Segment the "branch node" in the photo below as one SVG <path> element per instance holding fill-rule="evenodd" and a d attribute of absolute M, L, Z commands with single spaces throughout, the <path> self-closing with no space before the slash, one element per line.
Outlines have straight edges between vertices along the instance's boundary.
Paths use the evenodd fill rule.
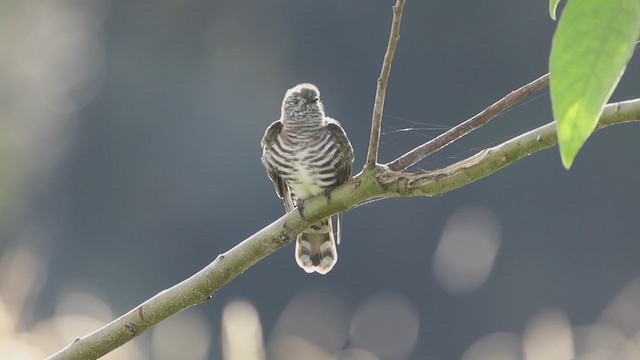
<path fill-rule="evenodd" d="M 133 323 L 127 323 L 125 326 L 126 331 L 128 332 L 131 337 L 133 337 L 137 336 L 137 325 Z"/>

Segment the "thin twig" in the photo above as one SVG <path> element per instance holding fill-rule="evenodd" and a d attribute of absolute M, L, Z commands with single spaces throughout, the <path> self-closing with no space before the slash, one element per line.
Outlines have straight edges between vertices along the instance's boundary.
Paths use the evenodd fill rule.
<path fill-rule="evenodd" d="M 449 144 L 482 126 L 514 105 L 522 101 L 541 89 L 548 85 L 549 77 L 547 73 L 541 77 L 515 90 L 473 117 L 454 127 L 448 131 L 433 139 L 417 147 L 386 165 L 392 170 L 397 171 L 403 170 L 417 163 L 432 154 L 443 148 Z"/>
<path fill-rule="evenodd" d="M 405 0 L 397 0 L 393 8 L 393 19 L 387 49 L 384 58 L 380 76 L 377 81 L 377 86 L 372 119 L 372 125 L 368 151 L 365 167 L 370 169 L 375 167 L 377 163 L 381 124 L 387 84 L 396 48 L 400 37 L 399 33 L 401 21 Z"/>

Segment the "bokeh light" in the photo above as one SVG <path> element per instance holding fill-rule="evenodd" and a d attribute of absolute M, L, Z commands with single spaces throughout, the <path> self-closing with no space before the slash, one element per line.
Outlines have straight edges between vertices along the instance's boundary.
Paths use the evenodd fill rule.
<path fill-rule="evenodd" d="M 232 302 L 225 306 L 222 317 L 223 357 L 226 360 L 260 360 L 265 358 L 262 329 L 257 311 L 250 302 L 242 300 L 238 300 Z"/>
<path fill-rule="evenodd" d="M 110 1 L 91 0 L 87 1 L 13 1 L 0 4 L 0 81 L 0 171 L 3 175 L 0 179 L 0 222 L 15 217 L 22 207 L 26 192 L 33 186 L 38 187 L 42 178 L 64 155 L 73 137 L 77 118 L 76 113 L 95 98 L 102 86 L 105 74 L 102 22 Z"/>
<path fill-rule="evenodd" d="M 370 352 L 363 349 L 357 348 L 348 348 L 335 355 L 331 360 L 377 360 L 380 358 Z"/>
<path fill-rule="evenodd" d="M 295 343 L 297 347 L 305 347 L 304 342 L 300 342 L 300 338 L 329 354 L 334 353 L 343 348 L 348 336 L 347 310 L 342 300 L 329 292 L 315 289 L 302 292 L 292 299 L 284 310 L 274 329 L 271 341 L 277 343 L 276 348 L 281 348 L 281 342 Z M 285 340 L 278 339 L 284 336 Z"/>
<path fill-rule="evenodd" d="M 445 226 L 434 255 L 433 266 L 436 279 L 449 292 L 455 294 L 468 293 L 480 287 L 489 278 L 501 241 L 501 229 L 498 219 L 494 213 L 488 209 L 481 207 L 469 207 L 460 208 L 450 217 Z"/>
<path fill-rule="evenodd" d="M 604 310 L 599 319 L 598 323 L 616 328 L 620 330 L 627 336 L 632 337 L 640 332 L 640 277 L 625 287 L 608 305 Z"/>
<path fill-rule="evenodd" d="M 203 360 L 208 358 L 210 344 L 212 336 L 211 330 L 209 325 L 205 320 L 205 316 L 196 309 L 192 309 L 173 317 L 163 322 L 154 328 L 152 334 L 153 358 L 160 360 L 180 359 L 189 360 Z"/>
<path fill-rule="evenodd" d="M 523 336 L 524 350 L 525 360 L 563 360 L 574 359 L 574 343 L 571 325 L 564 312 L 557 310 L 547 310 L 538 314 L 530 320 Z"/>
<path fill-rule="evenodd" d="M 269 359 L 294 360 L 302 359 L 315 360 L 324 360 L 330 358 L 330 353 L 306 339 L 290 335 L 278 335 L 271 340 L 269 352 Z"/>
<path fill-rule="evenodd" d="M 484 336 L 473 343 L 464 353 L 461 360 L 522 360 L 522 345 L 520 336 L 512 333 L 493 333 Z"/>
<path fill-rule="evenodd" d="M 401 358 L 410 355 L 417 341 L 420 324 L 419 315 L 413 304 L 405 297 L 399 294 L 391 293 L 383 293 L 371 297 L 358 306 L 352 319 L 350 332 L 353 343 L 357 346 L 370 351 L 381 358 Z"/>
<path fill-rule="evenodd" d="M 582 359 L 589 360 L 627 360 L 640 359 L 640 349 L 637 343 L 623 334 L 620 330 L 604 325 L 590 325 L 586 326 L 579 326 L 574 329 L 574 335 L 576 347 L 576 358 L 582 360 Z"/>

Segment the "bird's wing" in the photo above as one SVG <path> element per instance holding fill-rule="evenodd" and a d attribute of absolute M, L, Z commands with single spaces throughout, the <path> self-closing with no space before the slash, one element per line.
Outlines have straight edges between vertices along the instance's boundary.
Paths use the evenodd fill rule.
<path fill-rule="evenodd" d="M 263 153 L 262 158 L 262 162 L 266 169 L 268 177 L 270 178 L 274 185 L 276 193 L 283 200 L 286 212 L 288 212 L 293 209 L 293 199 L 292 201 L 290 190 L 282 178 L 277 173 L 274 169 L 269 166 L 265 160 L 265 153 L 269 151 L 275 142 L 277 137 L 280 133 L 283 126 L 282 122 L 278 120 L 274 122 L 267 128 L 261 141 L 261 145 Z"/>
<path fill-rule="evenodd" d="M 344 183 L 351 177 L 352 167 L 354 159 L 354 153 L 350 142 L 347 137 L 345 132 L 338 121 L 331 118 L 327 118 L 327 128 L 333 140 L 337 145 L 338 153 L 340 157 L 339 161 L 335 164 L 336 172 L 337 185 L 340 185 Z M 336 239 L 339 245 L 341 239 L 342 225 L 342 213 L 337 214 L 336 235 Z"/>
<path fill-rule="evenodd" d="M 339 122 L 331 118 L 327 118 L 327 129 L 329 132 L 332 139 L 337 146 L 338 152 L 340 159 L 335 166 L 337 173 L 336 180 L 337 178 L 337 185 L 340 185 L 347 181 L 351 176 L 352 167 L 354 159 L 354 154 L 352 146 Z"/>

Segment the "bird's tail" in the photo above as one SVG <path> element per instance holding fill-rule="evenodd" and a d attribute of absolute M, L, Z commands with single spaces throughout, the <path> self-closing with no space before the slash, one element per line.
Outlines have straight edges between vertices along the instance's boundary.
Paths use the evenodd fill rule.
<path fill-rule="evenodd" d="M 317 272 L 321 274 L 325 274 L 329 272 L 337 262 L 337 250 L 330 217 L 314 224 L 308 229 L 303 232 L 297 237 L 295 255 L 297 264 L 308 273 Z"/>

